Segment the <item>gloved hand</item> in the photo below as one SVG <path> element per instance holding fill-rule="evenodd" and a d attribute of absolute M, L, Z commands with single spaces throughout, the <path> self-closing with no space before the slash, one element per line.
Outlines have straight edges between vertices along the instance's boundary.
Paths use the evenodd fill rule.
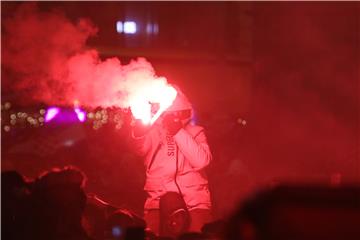
<path fill-rule="evenodd" d="M 183 125 L 180 119 L 176 117 L 172 114 L 168 114 L 164 116 L 163 121 L 163 125 L 167 131 L 169 135 L 173 136 L 174 135 L 183 127 Z"/>
<path fill-rule="evenodd" d="M 146 134 L 150 129 L 150 125 L 143 124 L 141 121 L 141 120 L 136 119 L 138 120 L 136 120 L 131 124 L 132 126 L 132 130 L 135 137 L 141 137 L 145 135 L 146 135 Z"/>

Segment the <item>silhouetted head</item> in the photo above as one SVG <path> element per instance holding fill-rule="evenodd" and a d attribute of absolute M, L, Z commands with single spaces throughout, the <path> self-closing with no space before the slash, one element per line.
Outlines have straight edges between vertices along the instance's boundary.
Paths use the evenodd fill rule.
<path fill-rule="evenodd" d="M 69 236 L 78 234 L 83 231 L 81 224 L 82 214 L 84 210 L 86 202 L 86 196 L 83 188 L 85 180 L 84 174 L 79 170 L 71 166 L 60 169 L 54 169 L 39 176 L 39 178 L 35 181 L 33 189 L 34 200 L 38 208 L 40 221 L 45 225 L 44 229 L 52 236 L 60 237 L 59 236 L 68 238 Z"/>
<path fill-rule="evenodd" d="M 2 232 L 1 236 L 5 239 L 23 239 L 29 233 L 28 230 L 32 227 L 29 227 L 28 220 L 31 216 L 31 208 L 30 199 L 31 193 L 29 187 L 29 183 L 22 175 L 15 171 L 5 171 L 1 173 L 1 186 L 2 200 L 1 204 L 2 210 L 1 214 L 2 222 Z"/>
<path fill-rule="evenodd" d="M 174 237 L 179 235 L 183 233 L 188 230 L 190 222 L 189 214 L 185 203 L 182 197 L 179 193 L 175 192 L 169 192 L 165 194 L 160 198 L 160 220 L 161 228 L 160 235 L 166 236 L 170 236 Z"/>
<path fill-rule="evenodd" d="M 29 194 L 29 185 L 25 178 L 20 174 L 16 171 L 4 171 L 2 172 L 1 173 L 1 185 L 3 197 L 8 198 L 20 198 Z"/>

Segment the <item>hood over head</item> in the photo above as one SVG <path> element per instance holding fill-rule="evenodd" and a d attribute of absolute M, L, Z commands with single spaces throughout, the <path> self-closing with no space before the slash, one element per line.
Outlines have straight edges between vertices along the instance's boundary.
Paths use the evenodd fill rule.
<path fill-rule="evenodd" d="M 179 87 L 175 85 L 170 85 L 177 90 L 177 95 L 175 99 L 170 107 L 168 107 L 166 111 L 177 111 L 188 110 L 192 110 L 192 106 L 190 102 L 183 92 L 181 91 Z"/>

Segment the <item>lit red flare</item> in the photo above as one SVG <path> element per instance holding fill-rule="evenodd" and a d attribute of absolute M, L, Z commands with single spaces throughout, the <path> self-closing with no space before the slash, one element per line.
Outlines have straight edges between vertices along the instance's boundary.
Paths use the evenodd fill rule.
<path fill-rule="evenodd" d="M 177 93 L 176 89 L 169 85 L 163 81 L 159 81 L 157 82 L 153 82 L 151 85 L 142 87 L 137 93 L 136 95 L 132 97 L 129 101 L 129 105 L 131 109 L 133 115 L 135 119 L 139 119 L 145 124 L 153 124 L 170 105 L 172 104 L 176 97 Z M 151 105 L 155 103 L 159 104 L 159 108 L 156 113 L 152 113 Z"/>

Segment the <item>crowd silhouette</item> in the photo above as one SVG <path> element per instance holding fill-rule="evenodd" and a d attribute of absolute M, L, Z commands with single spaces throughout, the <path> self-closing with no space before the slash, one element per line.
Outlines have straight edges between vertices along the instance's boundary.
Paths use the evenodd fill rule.
<path fill-rule="evenodd" d="M 147 229 L 145 221 L 133 212 L 127 209 L 118 208 L 109 204 L 95 195 L 84 191 L 86 177 L 82 171 L 72 166 L 67 166 L 61 169 L 53 169 L 42 174 L 32 180 L 25 177 L 16 171 L 5 171 L 1 172 L 2 209 L 1 213 L 2 221 L 1 239 L 43 239 L 98 240 L 115 239 L 134 240 L 147 239 L 151 240 L 160 239 L 198 240 L 209 239 L 240 239 L 251 240 L 274 239 L 359 239 L 360 231 L 357 225 L 360 219 L 360 190 L 358 186 L 344 187 L 323 187 L 315 186 L 279 187 L 258 194 L 241 205 L 229 219 L 221 219 L 205 224 L 200 232 L 188 232 L 178 228 L 163 230 L 164 235 L 158 236 Z M 190 220 L 188 214 L 180 214 L 173 218 L 166 214 L 162 217 L 164 228 L 169 218 L 174 223 L 185 229 Z M 175 205 L 167 204 L 166 208 L 179 212 Z M 168 199 L 177 197 L 170 193 Z"/>

